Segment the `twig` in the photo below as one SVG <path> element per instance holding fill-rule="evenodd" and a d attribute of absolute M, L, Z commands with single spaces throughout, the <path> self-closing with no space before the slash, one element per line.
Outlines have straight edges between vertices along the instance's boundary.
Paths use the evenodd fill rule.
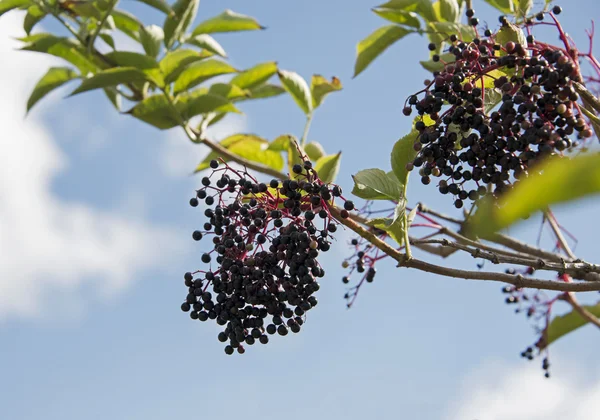
<path fill-rule="evenodd" d="M 102 29 L 108 18 L 111 14 L 113 10 L 116 6 L 119 0 L 111 0 L 109 4 L 107 9 L 101 19 L 97 24 L 97 26 L 91 36 L 87 44 L 87 49 L 89 54 L 93 53 L 92 52 L 95 41 Z"/>

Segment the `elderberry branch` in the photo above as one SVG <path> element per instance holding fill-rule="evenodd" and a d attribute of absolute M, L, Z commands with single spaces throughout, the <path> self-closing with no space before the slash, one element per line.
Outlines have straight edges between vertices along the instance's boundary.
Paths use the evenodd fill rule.
<path fill-rule="evenodd" d="M 531 278 L 526 278 L 519 274 L 514 275 L 502 273 L 464 270 L 441 266 L 433 264 L 414 258 L 408 260 L 405 254 L 395 249 L 371 232 L 365 229 L 350 219 L 342 219 L 338 210 L 332 207 L 331 212 L 340 222 L 392 258 L 398 262 L 398 267 L 414 268 L 423 271 L 449 277 L 459 278 L 467 280 L 494 281 L 512 284 L 518 288 L 532 288 L 544 290 L 551 290 L 569 292 L 600 291 L 600 282 L 580 283 L 568 283 Z"/>

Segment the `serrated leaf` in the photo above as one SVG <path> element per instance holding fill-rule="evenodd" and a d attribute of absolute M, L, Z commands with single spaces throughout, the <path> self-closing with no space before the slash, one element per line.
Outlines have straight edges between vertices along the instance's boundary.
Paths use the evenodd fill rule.
<path fill-rule="evenodd" d="M 172 8 L 173 13 L 168 14 L 163 26 L 164 34 L 164 45 L 169 49 L 173 46 L 174 42 L 180 39 L 194 19 L 196 15 L 199 3 L 199 0 L 177 0 Z"/>
<path fill-rule="evenodd" d="M 272 77 L 277 71 L 277 62 L 264 62 L 266 63 L 261 63 L 241 72 L 233 78 L 232 77 L 231 83 L 245 89 L 251 89 L 260 86 Z"/>
<path fill-rule="evenodd" d="M 384 8 L 374 8 L 373 11 L 375 13 L 379 16 L 391 22 L 412 27 L 420 30 L 421 24 L 418 15 L 414 12 L 407 11 L 403 10 Z"/>
<path fill-rule="evenodd" d="M 460 8 L 457 0 L 439 0 L 440 13 L 440 17 L 445 20 L 451 22 L 457 22 L 460 17 Z"/>
<path fill-rule="evenodd" d="M 413 146 L 419 134 L 417 130 L 414 129 L 396 142 L 392 150 L 391 157 L 391 164 L 393 172 L 401 184 L 406 188 L 408 181 L 409 172 L 407 171 L 406 166 L 408 163 L 413 161 L 417 154 Z"/>
<path fill-rule="evenodd" d="M 42 20 L 47 14 L 46 12 L 41 9 L 38 5 L 33 5 L 28 8 L 27 13 L 24 19 L 23 27 L 25 31 L 29 36 L 34 26 Z"/>
<path fill-rule="evenodd" d="M 573 158 L 561 157 L 551 157 L 536 165 L 535 171 L 526 178 L 522 179 L 496 201 L 491 198 L 483 199 L 478 205 L 478 209 L 469 222 L 469 228 L 472 233 L 483 237 L 490 233 L 506 228 L 538 211 L 543 210 L 554 204 L 568 202 L 588 196 L 600 193 L 600 154 L 594 154 L 580 155 Z"/>
<path fill-rule="evenodd" d="M 269 141 L 253 134 L 235 134 L 222 140 L 219 144 L 227 149 L 231 152 L 247 160 L 260 163 L 279 171 L 283 169 L 284 161 L 280 153 L 266 149 Z M 220 157 L 227 161 L 228 159 L 219 155 L 215 152 L 211 152 L 196 168 L 194 172 L 198 172 L 208 168 L 211 160 Z"/>
<path fill-rule="evenodd" d="M 31 4 L 31 1 L 27 0 L 0 0 L 0 16 L 9 11 L 18 8 L 22 8 Z"/>
<path fill-rule="evenodd" d="M 278 85 L 270 84 L 266 84 L 249 90 L 250 94 L 250 99 L 261 99 L 268 98 L 280 95 L 286 92 L 285 89 Z"/>
<path fill-rule="evenodd" d="M 114 10 L 111 14 L 113 18 L 116 28 L 136 41 L 140 41 L 140 36 L 139 32 L 143 25 L 136 17 L 129 13 L 122 10 Z"/>
<path fill-rule="evenodd" d="M 125 113 L 133 116 L 160 129 L 167 129 L 175 127 L 179 125 L 179 120 L 176 112 L 170 105 L 165 96 L 161 94 L 157 94 L 146 98 Z"/>
<path fill-rule="evenodd" d="M 177 93 L 195 86 L 211 78 L 220 75 L 234 73 L 238 71 L 233 67 L 225 62 L 213 59 L 192 63 L 184 69 L 175 81 L 174 89 L 174 93 Z"/>
<path fill-rule="evenodd" d="M 163 0 L 137 0 L 147 5 L 168 15 L 173 12 L 171 8 L 167 2 Z"/>
<path fill-rule="evenodd" d="M 589 323 L 578 313 L 574 309 L 572 311 L 564 315 L 554 317 L 548 326 L 547 332 L 540 343 L 540 350 L 544 349 L 557 340 L 581 327 L 582 327 Z M 596 317 L 600 317 L 600 303 L 593 305 L 584 305 L 583 308 Z"/>
<path fill-rule="evenodd" d="M 51 67 L 38 82 L 34 88 L 27 102 L 27 112 L 41 99 L 53 90 L 61 86 L 67 82 L 78 77 L 78 74 L 73 69 L 65 67 Z"/>
<path fill-rule="evenodd" d="M 193 45 L 211 52 L 222 57 L 228 56 L 223 48 L 214 38 L 207 34 L 201 34 L 199 35 L 193 36 L 188 39 L 186 39 L 186 43 Z"/>
<path fill-rule="evenodd" d="M 385 8 L 398 10 L 402 10 L 411 12 L 415 12 L 422 16 L 425 20 L 430 21 L 434 21 L 438 19 L 433 8 L 432 3 L 428 0 L 392 0 L 377 7 L 378 8 Z"/>
<path fill-rule="evenodd" d="M 172 52 L 168 52 L 163 59 L 159 62 L 159 66 L 163 75 L 165 82 L 170 83 L 176 79 L 187 66 L 195 62 L 203 60 L 205 57 L 196 51 L 188 49 L 179 49 Z"/>
<path fill-rule="evenodd" d="M 353 176 L 355 185 L 351 193 L 358 197 L 371 200 L 391 200 L 395 201 L 402 197 L 402 185 L 394 174 L 386 174 L 382 169 L 365 169 Z"/>
<path fill-rule="evenodd" d="M 255 30 L 265 29 L 254 18 L 234 12 L 230 10 L 226 10 L 219 15 L 202 22 L 193 30 L 192 35 L 215 33 Z"/>
<path fill-rule="evenodd" d="M 78 41 L 61 37 L 57 37 L 51 34 L 41 33 L 24 38 L 20 38 L 20 40 L 27 43 L 21 50 L 40 52 L 46 53 L 63 59 L 77 67 L 84 75 L 90 72 L 95 72 L 98 68 L 98 64 L 87 57 L 87 53 Z"/>
<path fill-rule="evenodd" d="M 118 68 L 113 68 L 99 72 L 94 75 L 93 76 L 83 80 L 79 87 L 72 92 L 70 96 L 96 89 L 115 86 L 126 83 L 141 82 L 148 80 L 148 76 L 143 72 L 133 67 L 120 67 Z"/>
<path fill-rule="evenodd" d="M 339 169 L 341 158 L 341 152 L 336 153 L 338 154 L 323 156 L 316 161 L 314 168 L 317 173 L 319 177 L 323 182 L 328 183 L 334 182 L 337 176 Z"/>
<path fill-rule="evenodd" d="M 313 161 L 316 161 L 325 155 L 325 151 L 323 147 L 320 143 L 316 142 L 310 142 L 306 144 L 305 143 L 304 149 L 309 158 Z"/>
<path fill-rule="evenodd" d="M 155 58 L 159 55 L 161 48 L 162 43 L 164 39 L 164 33 L 162 28 L 156 25 L 148 25 L 140 28 L 139 34 L 141 43 L 144 50 L 149 57 Z"/>
<path fill-rule="evenodd" d="M 312 98 L 312 104 L 313 110 L 320 106 L 324 99 L 329 93 L 337 91 L 342 90 L 342 85 L 339 79 L 335 76 L 329 81 L 321 75 L 316 75 L 316 74 L 312 76 L 310 89 Z"/>
<path fill-rule="evenodd" d="M 361 73 L 369 64 L 390 46 L 408 34 L 413 32 L 402 27 L 395 25 L 390 25 L 379 28 L 357 44 L 357 55 L 354 70 L 354 77 Z"/>
<path fill-rule="evenodd" d="M 503 14 L 512 15 L 514 8 L 513 1 L 511 0 L 483 0 L 487 3 L 498 10 Z"/>
<path fill-rule="evenodd" d="M 277 73 L 284 88 L 292 97 L 297 104 L 303 111 L 305 114 L 309 114 L 312 110 L 312 99 L 309 87 L 305 80 L 298 74 L 291 71 L 279 70 Z"/>
<path fill-rule="evenodd" d="M 441 71 L 444 67 L 446 63 L 452 63 L 456 61 L 456 56 L 452 53 L 445 53 L 440 55 L 440 60 L 436 62 L 432 60 L 420 61 L 422 67 L 431 72 Z"/>

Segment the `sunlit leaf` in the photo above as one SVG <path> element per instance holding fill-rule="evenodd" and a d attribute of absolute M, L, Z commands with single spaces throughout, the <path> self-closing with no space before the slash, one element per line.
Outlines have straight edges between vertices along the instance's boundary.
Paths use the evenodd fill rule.
<path fill-rule="evenodd" d="M 250 99 L 261 99 L 268 98 L 280 95 L 286 92 L 284 88 L 278 85 L 270 84 L 267 84 L 251 89 L 250 90 Z"/>
<path fill-rule="evenodd" d="M 292 97 L 297 104 L 303 111 L 305 114 L 309 114 L 312 110 L 312 101 L 310 88 L 304 79 L 297 73 L 291 71 L 279 70 L 277 73 L 284 88 Z"/>
<path fill-rule="evenodd" d="M 420 61 L 420 64 L 427 70 L 431 72 L 441 71 L 444 67 L 446 63 L 452 63 L 456 61 L 456 56 L 452 53 L 445 53 L 440 55 L 440 60 L 436 62 L 431 59 L 426 61 Z"/>
<path fill-rule="evenodd" d="M 226 10 L 219 15 L 202 22 L 193 30 L 192 35 L 205 34 L 221 32 L 231 32 L 266 29 L 254 19 L 254 18 L 234 12 L 230 10 Z"/>
<path fill-rule="evenodd" d="M 418 15 L 414 12 L 396 9 L 384 8 L 374 8 L 372 11 L 381 17 L 391 22 L 412 27 L 419 29 L 421 26 L 421 22 L 419 19 Z"/>
<path fill-rule="evenodd" d="M 306 144 L 305 143 L 304 149 L 309 158 L 313 161 L 316 161 L 325 155 L 325 151 L 323 147 L 320 143 L 316 142 L 313 141 Z"/>
<path fill-rule="evenodd" d="M 76 41 L 71 39 L 60 37 L 45 33 L 42 33 L 19 39 L 28 44 L 21 49 L 28 51 L 33 51 L 46 53 L 63 59 L 77 67 L 83 74 L 96 71 L 98 68 L 98 64 L 88 57 L 84 48 Z"/>
<path fill-rule="evenodd" d="M 581 315 L 574 310 L 572 311 L 564 315 L 554 317 L 548 326 L 547 332 L 540 342 L 540 350 L 542 350 L 560 338 L 589 323 Z M 596 317 L 600 317 L 600 303 L 593 305 L 584 305 L 583 308 Z"/>
<path fill-rule="evenodd" d="M 29 0 L 0 0 L 0 16 L 9 11 L 18 8 L 22 8 L 26 6 L 30 5 L 33 3 Z"/>
<path fill-rule="evenodd" d="M 359 42 L 357 46 L 357 55 L 354 70 L 354 77 L 361 73 L 370 63 L 390 46 L 408 34 L 413 32 L 402 27 L 395 25 L 390 25 L 379 28 L 366 38 Z"/>
<path fill-rule="evenodd" d="M 478 209 L 469 222 L 469 228 L 472 233 L 484 237 L 488 234 L 508 227 L 535 212 L 543 210 L 554 204 L 572 201 L 587 196 L 596 194 L 600 192 L 600 154 L 581 155 L 573 158 L 561 157 L 547 158 L 546 162 L 538 163 L 534 172 L 514 185 L 512 189 L 501 195 L 497 201 L 489 197 L 482 200 L 478 205 Z"/>
<path fill-rule="evenodd" d="M 393 173 L 387 174 L 382 170 L 377 168 L 373 169 L 368 169 L 360 171 L 356 174 L 352 176 L 355 184 L 351 193 L 361 198 L 372 200 L 399 200 L 402 195 L 402 191 L 403 187 L 397 178 Z"/>
<path fill-rule="evenodd" d="M 42 20 L 47 14 L 46 12 L 41 9 L 39 5 L 33 5 L 28 8 L 27 13 L 24 19 L 23 27 L 26 33 L 30 34 L 34 26 Z"/>
<path fill-rule="evenodd" d="M 231 83 L 245 89 L 251 89 L 260 86 L 273 76 L 277 71 L 277 62 L 264 62 L 266 63 L 261 63 L 239 73 L 239 74 L 232 78 Z"/>
<path fill-rule="evenodd" d="M 184 69 L 175 81 L 174 90 L 175 93 L 191 88 L 211 78 L 220 75 L 234 73 L 238 71 L 233 67 L 225 62 L 213 59 L 192 63 Z"/>
<path fill-rule="evenodd" d="M 513 13 L 514 9 L 513 1 L 511 0 L 484 0 L 484 1 L 504 14 L 510 15 Z"/>
<path fill-rule="evenodd" d="M 322 102 L 327 95 L 332 92 L 338 91 L 342 89 L 342 85 L 339 79 L 335 76 L 329 81 L 321 75 L 313 75 L 310 88 L 312 99 L 312 105 L 314 109 L 321 105 Z"/>
<path fill-rule="evenodd" d="M 53 90 L 61 86 L 67 82 L 78 77 L 78 74 L 73 69 L 65 67 L 51 67 L 39 81 L 34 88 L 27 102 L 27 112 L 41 99 Z"/>
<path fill-rule="evenodd" d="M 177 0 L 172 8 L 173 13 L 168 14 L 163 26 L 164 34 L 164 45 L 169 49 L 173 46 L 174 42 L 179 40 L 194 19 L 196 15 L 199 3 L 199 0 Z"/>
<path fill-rule="evenodd" d="M 127 35 L 131 38 L 137 41 L 141 40 L 139 32 L 143 25 L 136 17 L 129 13 L 122 10 L 115 10 L 110 14 L 113 18 L 115 25 L 119 30 Z"/>
<path fill-rule="evenodd" d="M 136 0 L 149 5 L 147 6 L 153 7 L 153 8 L 163 12 L 168 15 L 168 14 L 172 13 L 172 10 L 168 3 L 164 0 Z"/>
<path fill-rule="evenodd" d="M 122 84 L 136 82 L 140 82 L 148 80 L 148 76 L 143 72 L 133 67 L 121 67 L 117 68 L 112 68 L 97 73 L 91 77 L 84 79 L 78 88 L 70 94 L 72 96 L 84 92 L 96 89 L 116 86 Z"/>
<path fill-rule="evenodd" d="M 207 34 L 200 34 L 186 39 L 186 43 L 193 45 L 211 52 L 222 57 L 228 56 L 223 48 L 214 38 Z"/>
<path fill-rule="evenodd" d="M 166 82 L 169 83 L 175 80 L 188 65 L 195 62 L 203 60 L 205 57 L 200 53 L 196 51 L 188 49 L 179 49 L 175 51 L 167 53 L 163 59 L 159 63 L 160 68 Z"/>
<path fill-rule="evenodd" d="M 341 152 L 337 152 L 339 153 L 333 155 L 323 156 L 316 161 L 314 168 L 318 175 L 321 180 L 326 183 L 334 182 L 339 170 L 341 158 Z"/>
<path fill-rule="evenodd" d="M 161 94 L 157 94 L 149 97 L 140 102 L 127 112 L 125 112 L 139 119 L 160 129 L 168 129 L 179 125 L 179 118 L 177 117 L 177 113 L 170 105 L 165 96 Z"/>
<path fill-rule="evenodd" d="M 391 157 L 391 163 L 392 169 L 401 184 L 406 188 L 408 181 L 409 171 L 405 168 L 408 163 L 413 161 L 417 154 L 413 146 L 418 136 L 418 131 L 414 129 L 396 142 L 392 150 Z"/>
<path fill-rule="evenodd" d="M 155 58 L 159 55 L 161 48 L 162 43 L 164 39 L 164 33 L 162 28 L 156 25 L 148 25 L 140 28 L 139 34 L 141 43 L 147 55 L 151 57 Z"/>

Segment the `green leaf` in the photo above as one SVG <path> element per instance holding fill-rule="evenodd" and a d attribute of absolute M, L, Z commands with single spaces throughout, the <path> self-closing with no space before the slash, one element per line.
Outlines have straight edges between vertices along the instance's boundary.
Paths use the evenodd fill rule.
<path fill-rule="evenodd" d="M 175 111 L 170 105 L 168 101 L 163 94 L 159 94 L 148 97 L 134 106 L 134 107 L 125 113 L 133 116 L 160 129 L 168 129 L 179 125 L 179 120 Z"/>
<path fill-rule="evenodd" d="M 355 183 L 352 193 L 358 197 L 371 200 L 399 200 L 402 195 L 403 186 L 398 180 L 396 176 L 392 173 L 386 174 L 382 169 L 367 169 L 359 172 L 352 177 Z"/>
<path fill-rule="evenodd" d="M 372 61 L 382 53 L 391 45 L 413 31 L 411 31 L 396 25 L 390 25 L 379 28 L 366 38 L 359 42 L 357 46 L 357 56 L 354 69 L 354 77 L 361 73 Z"/>
<path fill-rule="evenodd" d="M 382 8 L 375 8 L 371 10 L 381 17 L 391 22 L 412 27 L 420 29 L 421 25 L 418 15 L 414 12 L 396 9 Z"/>
<path fill-rule="evenodd" d="M 277 73 L 284 88 L 292 97 L 297 104 L 303 111 L 305 114 L 309 114 L 312 110 L 312 103 L 311 92 L 305 80 L 298 74 L 292 71 L 278 70 Z"/>
<path fill-rule="evenodd" d="M 456 61 L 456 56 L 452 53 L 445 53 L 440 56 L 440 60 L 437 62 L 432 61 L 434 60 L 420 61 L 420 64 L 427 70 L 431 72 L 441 71 L 445 65 L 444 63 L 452 63 Z"/>
<path fill-rule="evenodd" d="M 109 46 L 114 50 L 116 48 L 114 40 L 112 36 L 107 33 L 105 33 L 101 32 L 99 35 L 100 38 Z"/>
<path fill-rule="evenodd" d="M 495 88 L 485 88 L 484 91 L 484 110 L 487 115 L 502 101 L 502 94 L 500 90 Z"/>
<path fill-rule="evenodd" d="M 122 98 L 120 94 L 118 93 L 117 89 L 113 87 L 111 87 L 103 89 L 106 95 L 115 108 L 120 112 L 121 110 L 122 102 Z"/>
<path fill-rule="evenodd" d="M 336 153 L 338 154 L 323 156 L 317 160 L 314 168 L 318 175 L 321 180 L 325 183 L 329 183 L 334 182 L 337 176 L 339 169 L 341 158 L 341 152 Z"/>
<path fill-rule="evenodd" d="M 171 8 L 167 2 L 163 0 L 137 0 L 145 4 L 158 10 L 163 12 L 168 15 L 172 13 L 172 9 Z"/>
<path fill-rule="evenodd" d="M 288 147 L 290 143 L 290 135 L 280 135 L 271 142 L 268 147 L 268 150 L 276 151 L 279 152 L 288 151 Z"/>
<path fill-rule="evenodd" d="M 188 49 L 179 49 L 172 52 L 168 52 L 163 59 L 158 63 L 166 83 L 170 83 L 176 79 L 186 67 L 192 63 L 203 60 L 205 57 L 196 51 Z"/>
<path fill-rule="evenodd" d="M 496 35 L 496 42 L 503 45 L 510 41 L 526 46 L 527 42 L 526 36 L 523 30 L 509 22 L 508 22 L 500 28 Z M 501 55 L 507 54 L 501 50 Z"/>
<path fill-rule="evenodd" d="M 409 228 L 412 224 L 416 216 L 418 208 L 418 206 L 415 206 L 409 213 L 407 216 L 407 224 Z"/>
<path fill-rule="evenodd" d="M 587 324 L 589 322 L 574 310 L 564 315 L 554 317 L 548 326 L 546 337 L 542 336 L 540 350 L 544 349 L 557 340 L 562 337 Z M 585 305 L 582 307 L 596 317 L 600 317 L 600 303 L 593 305 Z"/>
<path fill-rule="evenodd" d="M 369 220 L 367 224 L 371 226 L 384 231 L 400 245 L 404 245 L 405 231 L 405 220 L 404 216 L 406 209 L 406 204 L 405 200 L 401 199 L 396 206 L 394 212 L 394 218 L 377 218 Z"/>
<path fill-rule="evenodd" d="M 511 0 L 483 0 L 487 3 L 498 10 L 503 14 L 512 15 L 512 14 L 514 10 L 513 1 Z"/>
<path fill-rule="evenodd" d="M 110 14 L 113 18 L 116 28 L 134 40 L 139 41 L 140 39 L 140 35 L 139 33 L 143 25 L 136 17 L 127 12 L 120 10 L 115 10 Z"/>
<path fill-rule="evenodd" d="M 313 110 L 320 106 L 322 102 L 327 95 L 332 92 L 338 91 L 342 89 L 342 85 L 340 81 L 337 77 L 333 76 L 331 82 L 326 79 L 320 75 L 313 75 L 311 81 L 311 85 L 310 89 L 312 98 L 312 104 Z"/>
<path fill-rule="evenodd" d="M 304 149 L 309 158 L 313 161 L 316 161 L 325 155 L 325 151 L 323 147 L 320 143 L 316 142 L 310 142 L 307 144 L 305 144 Z"/>
<path fill-rule="evenodd" d="M 478 205 L 478 209 L 470 221 L 470 231 L 479 236 L 485 236 L 490 233 L 503 229 L 534 213 L 554 204 L 571 201 L 600 192 L 600 154 L 581 155 L 573 158 L 561 157 L 552 157 L 536 165 L 535 173 L 530 173 L 529 177 L 522 179 L 496 201 L 491 198 L 483 199 Z"/>
<path fill-rule="evenodd" d="M 164 33 L 162 28 L 156 25 L 148 25 L 140 28 L 139 34 L 141 43 L 147 55 L 155 59 L 159 54 L 161 49 L 161 45 L 164 39 Z"/>
<path fill-rule="evenodd" d="M 517 17 L 526 17 L 529 13 L 533 5 L 533 0 L 514 0 L 514 1 L 516 8 L 516 13 Z"/>
<path fill-rule="evenodd" d="M 451 22 L 457 22 L 459 19 L 460 10 L 459 5 L 457 0 L 439 0 L 440 13 L 440 17 L 444 20 Z"/>
<path fill-rule="evenodd" d="M 192 37 L 186 40 L 186 43 L 188 43 L 211 52 L 222 57 L 227 57 L 225 50 L 223 48 L 214 38 L 207 34 L 201 34 Z"/>
<path fill-rule="evenodd" d="M 280 153 L 267 149 L 268 144 L 267 140 L 253 134 L 235 134 L 222 140 L 219 144 L 227 149 L 231 152 L 245 159 L 255 162 L 261 163 L 274 169 L 279 171 L 283 169 L 284 163 L 283 159 Z M 211 160 L 220 157 L 227 161 L 226 157 L 219 156 L 217 152 L 212 152 L 196 167 L 195 172 L 198 172 L 208 168 Z"/>
<path fill-rule="evenodd" d="M 16 8 L 23 8 L 31 4 L 31 1 L 27 0 L 0 0 L 0 16 L 7 12 Z"/>
<path fill-rule="evenodd" d="M 125 67 L 134 67 L 140 70 L 157 69 L 159 68 L 159 66 L 155 59 L 146 55 L 134 52 L 124 51 L 116 51 L 105 54 L 105 57 L 118 66 Z"/>
<path fill-rule="evenodd" d="M 231 83 L 245 89 L 251 89 L 260 86 L 273 76 L 277 71 L 277 62 L 264 62 L 266 63 L 261 63 L 241 72 L 232 79 Z"/>
<path fill-rule="evenodd" d="M 21 50 L 40 52 L 46 53 L 63 59 L 77 67 L 84 75 L 90 72 L 95 72 L 98 68 L 97 64 L 89 59 L 85 50 L 78 41 L 66 38 L 60 37 L 45 33 L 42 33 L 19 39 L 27 44 Z"/>
<path fill-rule="evenodd" d="M 417 154 L 413 147 L 419 133 L 414 129 L 396 142 L 392 150 L 391 157 L 391 164 L 393 172 L 401 184 L 406 188 L 408 181 L 409 173 L 405 167 L 408 163 L 413 161 Z"/>
<path fill-rule="evenodd" d="M 236 100 L 234 99 L 244 98 L 248 97 L 249 93 L 247 90 L 242 89 L 238 86 L 226 83 L 217 83 L 210 86 L 208 92 L 215 95 L 221 96 L 230 100 Z"/>
<path fill-rule="evenodd" d="M 148 80 L 147 74 L 133 67 L 120 67 L 118 68 L 113 68 L 99 72 L 89 78 L 83 80 L 79 87 L 71 93 L 71 96 L 84 92 L 96 89 L 115 86 L 126 83 L 141 82 Z"/>
<path fill-rule="evenodd" d="M 192 35 L 229 32 L 256 30 L 265 29 L 254 18 L 234 12 L 230 10 L 226 10 L 219 15 L 202 22 L 193 30 Z"/>
<path fill-rule="evenodd" d="M 256 88 L 250 89 L 250 99 L 262 99 L 277 96 L 282 94 L 286 92 L 285 89 L 278 85 L 270 84 L 266 84 Z"/>
<path fill-rule="evenodd" d="M 376 8 L 385 8 L 397 10 L 401 10 L 409 12 L 415 12 L 422 16 L 425 20 L 430 21 L 434 21 L 438 19 L 433 8 L 432 3 L 428 0 L 391 0 L 386 3 L 379 6 Z"/>
<path fill-rule="evenodd" d="M 174 93 L 177 93 L 195 86 L 213 77 L 220 75 L 234 73 L 238 71 L 228 64 L 219 60 L 211 59 L 194 63 L 186 67 L 177 78 L 174 87 Z"/>
<path fill-rule="evenodd" d="M 177 0 L 173 7 L 173 13 L 169 14 L 166 19 L 163 26 L 164 32 L 164 43 L 167 48 L 170 49 L 176 41 L 180 39 L 196 16 L 199 3 L 199 0 Z"/>
<path fill-rule="evenodd" d="M 449 22 L 430 22 L 429 25 L 436 33 L 443 35 L 444 38 L 446 38 L 453 34 L 457 35 L 459 39 L 468 42 L 472 41 L 476 36 L 475 30 L 472 26 L 459 23 Z"/>
<path fill-rule="evenodd" d="M 78 77 L 78 73 L 68 67 L 51 67 L 39 81 L 34 88 L 27 102 L 27 112 L 41 99 L 53 90 L 61 86 L 67 82 Z"/>
<path fill-rule="evenodd" d="M 26 33 L 29 35 L 34 26 L 42 20 L 47 14 L 46 12 L 41 9 L 38 5 L 34 5 L 29 7 L 26 15 L 24 19 L 23 27 Z"/>
<path fill-rule="evenodd" d="M 188 119 L 196 115 L 205 114 L 212 112 L 230 112 L 239 113 L 239 111 L 228 99 L 221 96 L 210 93 L 204 94 L 200 93 L 205 89 L 201 89 L 198 96 L 191 94 L 191 98 L 188 99 L 184 97 L 182 99 L 181 107 L 180 111 L 184 119 Z"/>
<path fill-rule="evenodd" d="M 289 175 L 291 179 L 299 179 L 301 175 L 295 174 L 292 169 L 295 164 L 303 165 L 303 156 L 305 153 L 302 147 L 298 142 L 296 137 L 292 135 L 287 135 L 288 139 L 287 159 Z"/>

